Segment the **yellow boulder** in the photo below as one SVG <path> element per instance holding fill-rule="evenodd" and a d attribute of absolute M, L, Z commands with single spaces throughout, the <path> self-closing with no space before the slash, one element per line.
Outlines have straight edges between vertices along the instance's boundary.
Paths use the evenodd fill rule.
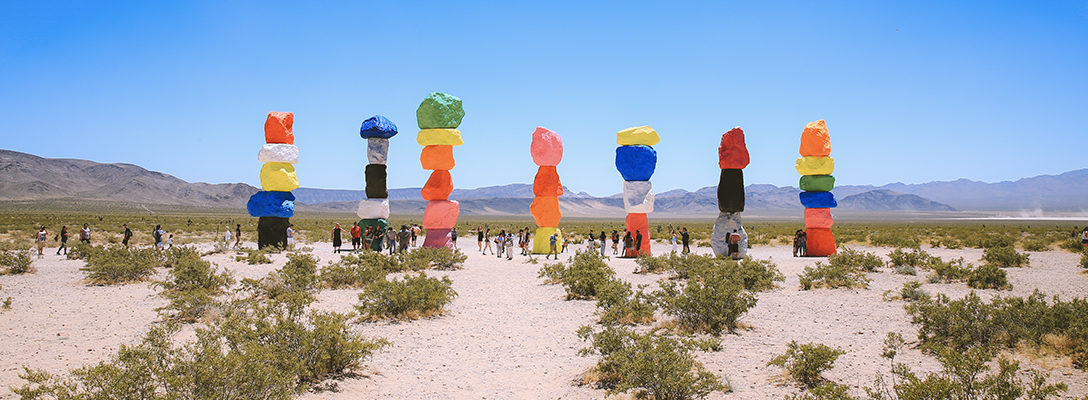
<path fill-rule="evenodd" d="M 464 144 L 460 131 L 456 129 L 422 129 L 417 136 L 417 142 L 419 145 L 426 146 L 446 145 L 453 146 L 461 145 Z"/>
<path fill-rule="evenodd" d="M 550 237 L 553 233 L 557 235 L 556 250 L 557 254 L 562 249 L 563 237 L 560 228 L 556 227 L 538 227 L 533 238 L 533 254 L 548 254 L 550 251 Z"/>
<path fill-rule="evenodd" d="M 799 157 L 796 162 L 796 169 L 799 174 L 808 176 L 815 175 L 832 175 L 834 168 L 834 159 L 831 157 Z"/>
<path fill-rule="evenodd" d="M 627 145 L 643 145 L 652 146 L 657 144 L 660 140 L 658 133 L 652 128 L 649 126 L 643 126 L 639 127 L 635 127 L 622 130 L 617 133 L 617 143 L 622 146 Z"/>
<path fill-rule="evenodd" d="M 299 187 L 299 183 L 295 169 L 293 165 L 286 163 L 270 162 L 264 164 L 261 170 L 260 178 L 262 189 L 266 191 L 285 192 L 291 191 Z"/>

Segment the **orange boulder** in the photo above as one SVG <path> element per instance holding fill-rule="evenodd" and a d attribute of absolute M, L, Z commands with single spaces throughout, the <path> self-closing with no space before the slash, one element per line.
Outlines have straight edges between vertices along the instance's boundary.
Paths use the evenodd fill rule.
<path fill-rule="evenodd" d="M 831 228 L 833 225 L 833 219 L 829 208 L 806 208 L 804 212 L 804 221 L 806 228 Z"/>
<path fill-rule="evenodd" d="M 640 247 L 637 242 L 632 245 L 639 249 L 638 255 L 651 255 L 650 246 L 651 241 L 647 215 L 648 214 L 640 213 L 629 213 L 625 220 L 625 229 L 631 233 L 632 241 L 637 237 L 636 232 L 640 232 L 642 235 L 642 242 Z"/>
<path fill-rule="evenodd" d="M 549 196 L 554 197 L 563 195 L 563 189 L 555 166 L 540 166 L 534 180 L 533 189 L 535 196 Z"/>
<path fill-rule="evenodd" d="M 421 190 L 421 196 L 426 200 L 447 200 L 453 189 L 452 179 L 448 170 L 437 170 L 432 173 L 424 186 Z"/>
<path fill-rule="evenodd" d="M 834 236 L 831 230 L 827 228 L 806 228 L 806 254 L 809 256 L 820 256 L 820 257 L 833 255 L 837 253 L 837 248 Z"/>
<path fill-rule="evenodd" d="M 817 120 L 806 125 L 801 136 L 800 155 L 804 157 L 826 157 L 830 155 L 831 149 L 831 145 L 829 133 L 826 124 L 824 120 Z"/>
<path fill-rule="evenodd" d="M 530 211 L 534 218 L 536 223 L 540 227 L 558 227 L 562 215 L 559 206 L 558 198 L 553 196 L 544 196 L 540 197 L 535 197 L 530 206 Z"/>
<path fill-rule="evenodd" d="M 454 168 L 455 162 L 453 155 L 453 146 L 447 145 L 430 145 L 424 147 L 421 153 L 420 159 L 423 170 L 450 170 Z"/>
<path fill-rule="evenodd" d="M 274 112 L 269 112 L 264 128 L 265 132 L 266 143 L 271 143 L 294 144 L 293 125 L 293 113 L 289 112 Z"/>

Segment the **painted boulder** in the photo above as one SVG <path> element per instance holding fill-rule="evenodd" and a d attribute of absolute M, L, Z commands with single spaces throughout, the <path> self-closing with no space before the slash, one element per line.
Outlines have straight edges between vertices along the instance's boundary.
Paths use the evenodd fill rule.
<path fill-rule="evenodd" d="M 834 195 L 830 192 L 800 192 L 799 197 L 800 201 L 805 208 L 834 208 L 838 206 Z"/>
<path fill-rule="evenodd" d="M 247 203 L 247 210 L 252 217 L 272 217 L 289 218 L 293 216 L 295 198 L 291 192 L 281 192 L 259 191 L 250 197 Z"/>
<path fill-rule="evenodd" d="M 426 200 L 447 200 L 452 192 L 453 187 L 451 174 L 446 170 L 434 170 L 431 174 L 426 183 L 421 190 L 421 197 Z"/>
<path fill-rule="evenodd" d="M 266 191 L 288 192 L 299 187 L 299 182 L 293 164 L 270 162 L 263 165 L 260 174 L 260 178 L 262 189 Z"/>
<path fill-rule="evenodd" d="M 735 230 L 741 238 L 738 244 L 738 255 L 742 258 L 747 255 L 748 244 L 748 236 L 742 224 L 741 214 L 737 212 L 721 212 L 713 225 L 710 241 L 711 247 L 716 256 L 726 256 L 729 251 L 728 245 L 730 237 Z"/>
<path fill-rule="evenodd" d="M 646 214 L 654 211 L 654 194 L 652 190 L 652 184 L 648 181 L 624 181 L 622 193 L 626 213 Z"/>
<path fill-rule="evenodd" d="M 429 146 L 425 146 L 421 152 L 420 159 L 422 168 L 426 170 L 452 170 L 455 166 L 455 160 L 453 154 L 453 146 L 445 145 L 433 145 Z"/>
<path fill-rule="evenodd" d="M 745 205 L 745 199 L 743 175 L 743 170 L 739 169 L 722 169 L 719 182 L 717 189 L 717 199 L 720 212 L 740 212 L 744 211 Z"/>
<path fill-rule="evenodd" d="M 273 111 L 268 114 L 264 127 L 266 143 L 294 144 L 293 125 L 293 113 L 287 112 L 277 112 Z"/>
<path fill-rule="evenodd" d="M 802 191 L 829 192 L 833 190 L 835 181 L 834 177 L 830 175 L 803 175 L 799 181 L 799 186 Z"/>
<path fill-rule="evenodd" d="M 801 142 L 799 152 L 801 156 L 810 157 L 826 157 L 830 155 L 831 149 L 831 145 L 829 133 L 824 120 L 817 120 L 806 125 L 801 136 Z"/>
<path fill-rule="evenodd" d="M 417 135 L 417 144 L 424 146 L 441 145 L 456 146 L 464 144 L 460 131 L 456 129 L 422 129 Z"/>
<path fill-rule="evenodd" d="M 453 249 L 452 233 L 451 233 L 452 229 L 436 229 L 432 228 L 426 230 L 423 243 L 423 247 L 436 248 L 445 247 Z"/>
<path fill-rule="evenodd" d="M 433 200 L 428 202 L 424 212 L 423 221 L 423 229 L 452 229 L 456 224 L 459 213 L 459 204 L 457 201 L 445 200 Z"/>
<path fill-rule="evenodd" d="M 622 146 L 631 145 L 642 145 L 653 146 L 660 142 L 660 138 L 657 132 L 649 126 L 639 126 L 625 129 L 617 132 L 617 143 Z"/>
<path fill-rule="evenodd" d="M 563 154 L 563 144 L 560 135 L 543 127 L 537 127 L 532 136 L 532 141 L 530 147 L 531 156 L 535 164 L 539 166 L 556 166 L 561 162 Z"/>
<path fill-rule="evenodd" d="M 837 247 L 834 236 L 831 230 L 827 228 L 808 228 L 806 231 L 806 252 L 807 256 L 829 256 L 837 253 Z"/>
<path fill-rule="evenodd" d="M 616 148 L 616 154 L 615 165 L 625 181 L 648 181 L 652 176 L 656 167 L 657 157 L 657 153 L 652 147 L 643 145 L 634 145 L 630 146 L 621 146 Z"/>
<path fill-rule="evenodd" d="M 465 114 L 463 108 L 461 99 L 444 93 L 434 92 L 429 95 L 425 98 L 417 109 L 416 115 L 418 125 L 420 129 L 430 129 L 457 128 L 460 124 Z"/>
<path fill-rule="evenodd" d="M 258 220 L 257 233 L 258 231 L 258 248 L 261 249 L 272 247 L 283 249 L 287 248 L 288 244 L 287 239 L 287 229 L 291 226 L 289 218 L 277 217 L 260 217 Z"/>
<path fill-rule="evenodd" d="M 562 215 L 557 197 L 535 197 L 530 206 L 530 211 L 537 225 L 543 227 L 557 227 L 561 219 Z"/>
<path fill-rule="evenodd" d="M 625 229 L 630 232 L 633 240 L 636 240 L 638 232 L 642 234 L 642 239 L 641 244 L 637 243 L 633 243 L 634 248 L 637 249 L 637 255 L 651 255 L 651 238 L 647 215 L 642 213 L 629 213 L 625 219 Z"/>
<path fill-rule="evenodd" d="M 533 239 L 533 254 L 546 254 L 550 252 L 550 238 L 553 234 L 556 235 L 556 252 L 560 251 L 564 240 L 562 232 L 559 227 L 540 227 L 536 229 Z"/>
<path fill-rule="evenodd" d="M 363 219 L 388 219 L 390 215 L 390 208 L 388 199 L 364 199 L 359 202 L 357 209 L 357 216 Z"/>
<path fill-rule="evenodd" d="M 562 196 L 564 192 L 555 166 L 543 166 L 539 168 L 534 180 L 533 187 L 534 196 L 541 197 L 541 196 L 552 197 Z"/>
<path fill-rule="evenodd" d="M 748 166 L 750 162 L 750 158 L 745 141 L 744 133 L 741 127 L 736 127 L 723 134 L 722 136 L 718 151 L 719 155 L 719 165 L 720 169 L 742 169 Z"/>
<path fill-rule="evenodd" d="M 396 125 L 383 116 L 379 115 L 367 119 L 362 124 L 360 130 L 360 136 L 365 139 L 376 138 L 381 138 L 388 139 L 396 135 L 398 132 Z"/>
<path fill-rule="evenodd" d="M 295 145 L 289 144 L 272 143 L 274 144 L 264 144 L 258 154 L 258 160 L 261 162 L 275 162 L 293 164 L 297 164 L 299 157 L 299 149 Z"/>
<path fill-rule="evenodd" d="M 829 208 L 806 208 L 804 211 L 804 221 L 806 228 L 831 228 L 833 225 L 833 218 Z"/>
<path fill-rule="evenodd" d="M 368 141 L 367 157 L 369 164 L 381 164 L 383 165 L 387 163 L 389 148 L 389 139 L 381 138 L 369 138 Z"/>
<path fill-rule="evenodd" d="M 831 157 L 815 157 L 805 156 L 797 159 L 795 167 L 797 171 L 800 175 L 831 175 L 834 170 L 834 159 Z"/>

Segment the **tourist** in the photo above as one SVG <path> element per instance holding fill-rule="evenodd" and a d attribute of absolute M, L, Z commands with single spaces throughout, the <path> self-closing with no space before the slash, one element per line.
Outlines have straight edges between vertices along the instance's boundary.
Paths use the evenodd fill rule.
<path fill-rule="evenodd" d="M 677 250 L 677 244 L 678 240 L 677 233 L 674 231 L 671 232 L 671 237 L 672 253 L 675 254 Z"/>
<path fill-rule="evenodd" d="M 618 253 L 618 244 L 620 239 L 619 236 L 618 231 L 614 230 L 613 230 L 611 235 L 613 255 L 617 255 Z"/>
<path fill-rule="evenodd" d="M 154 245 L 155 249 L 160 251 L 163 250 L 164 244 L 163 237 L 166 232 L 160 227 L 162 226 L 157 224 L 153 232 L 153 236 L 155 244 Z"/>
<path fill-rule="evenodd" d="M 683 254 L 690 254 L 690 237 L 686 227 L 681 229 L 681 236 L 682 250 Z"/>
<path fill-rule="evenodd" d="M 1088 248 L 1088 227 L 1085 227 L 1081 235 L 1081 240 L 1082 248 Z"/>
<path fill-rule="evenodd" d="M 478 226 L 476 229 L 477 238 L 478 244 L 478 251 L 483 252 L 484 244 L 484 231 Z"/>
<path fill-rule="evenodd" d="M 386 245 L 390 255 L 394 254 L 396 250 L 396 246 L 397 240 L 396 238 L 397 234 L 395 229 L 391 227 L 386 229 L 385 235 Z"/>
<path fill-rule="evenodd" d="M 506 235 L 505 230 L 501 230 L 498 236 L 494 239 L 496 246 L 497 254 L 497 258 L 502 258 L 505 247 L 505 237 Z"/>
<path fill-rule="evenodd" d="M 636 230 L 635 243 L 636 257 L 640 255 L 641 255 L 641 246 L 643 241 L 643 237 L 640 230 Z"/>
<path fill-rule="evenodd" d="M 421 232 L 420 228 L 416 225 L 413 224 L 411 228 L 411 246 L 416 248 L 417 244 L 417 237 L 420 233 Z"/>
<path fill-rule="evenodd" d="M 488 250 L 491 250 L 494 256 L 494 251 L 491 246 L 490 229 L 486 228 L 483 235 L 484 241 L 484 245 L 483 249 L 482 254 L 486 255 Z"/>
<path fill-rule="evenodd" d="M 46 227 L 42 225 L 36 235 L 36 244 L 38 251 L 39 257 L 43 256 L 43 250 L 45 246 L 47 240 L 48 234 Z"/>
<path fill-rule="evenodd" d="M 228 224 L 224 233 L 225 245 L 229 246 L 231 242 L 231 230 Z"/>
<path fill-rule="evenodd" d="M 807 256 L 807 232 L 799 230 L 799 243 L 798 247 L 799 255 L 803 257 Z"/>
<path fill-rule="evenodd" d="M 60 255 L 63 249 L 65 256 L 67 253 L 67 242 L 69 238 L 69 233 L 66 226 L 62 226 L 60 234 L 59 233 L 60 246 L 57 251 L 57 255 Z"/>
<path fill-rule="evenodd" d="M 407 250 L 411 237 L 411 233 L 406 225 L 402 225 L 400 230 L 398 234 L 398 252 L 403 253 Z"/>
<path fill-rule="evenodd" d="M 451 238 L 451 243 L 454 249 L 458 248 L 457 247 L 457 231 L 456 227 L 452 227 L 450 232 Z"/>
<path fill-rule="evenodd" d="M 167 245 L 167 249 L 172 249 L 173 243 L 173 239 L 174 235 L 171 233 L 169 236 Z"/>
<path fill-rule="evenodd" d="M 90 244 L 90 229 L 87 223 L 84 223 L 80 233 L 80 239 L 81 243 L 88 244 Z"/>
<path fill-rule="evenodd" d="M 334 253 L 339 253 L 342 242 L 341 227 L 339 223 L 336 223 L 332 231 L 332 237 L 331 237 L 334 250 Z"/>
<path fill-rule="evenodd" d="M 514 243 L 513 234 L 511 231 L 511 234 L 507 235 L 505 242 L 507 260 L 513 260 L 513 251 Z"/>
<path fill-rule="evenodd" d="M 361 239 L 361 233 L 362 231 L 357 222 L 355 222 L 350 230 L 351 240 L 352 245 L 353 249 L 352 252 L 357 253 L 360 247 Z"/>
<path fill-rule="evenodd" d="M 602 257 L 606 257 L 606 250 L 607 238 L 605 230 L 602 229 L 599 235 L 600 247 L 600 252 Z"/>
<path fill-rule="evenodd" d="M 625 234 L 623 240 L 623 253 L 622 257 L 632 257 L 631 252 L 633 241 L 630 231 L 625 230 Z"/>
<path fill-rule="evenodd" d="M 241 235 L 241 229 L 240 224 L 237 224 L 235 230 L 235 241 L 236 241 L 234 245 L 235 248 L 240 247 Z"/>
<path fill-rule="evenodd" d="M 735 228 L 731 234 L 730 234 L 728 242 L 729 253 L 735 261 L 740 259 L 739 250 L 739 244 L 741 240 L 741 236 Z"/>
<path fill-rule="evenodd" d="M 800 243 L 801 230 L 797 230 L 793 238 L 792 244 L 793 248 L 792 249 L 793 257 L 798 257 L 799 253 Z"/>
<path fill-rule="evenodd" d="M 294 244 L 294 233 L 293 224 L 291 224 L 287 227 L 286 231 L 287 239 L 287 244 L 290 249 Z"/>
<path fill-rule="evenodd" d="M 556 260 L 558 260 L 557 241 L 559 240 L 558 233 L 552 233 L 549 237 L 549 242 L 550 248 L 549 252 L 546 257 L 547 260 L 553 253 L 556 257 Z"/>

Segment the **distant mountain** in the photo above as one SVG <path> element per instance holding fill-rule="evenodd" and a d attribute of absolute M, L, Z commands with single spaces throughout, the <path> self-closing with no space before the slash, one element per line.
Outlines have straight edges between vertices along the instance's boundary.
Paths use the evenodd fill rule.
<path fill-rule="evenodd" d="M 837 201 L 841 209 L 852 210 L 879 211 L 883 210 L 890 211 L 956 211 L 952 207 L 911 194 L 906 194 L 884 189 L 879 189 L 843 197 Z"/>
<path fill-rule="evenodd" d="M 499 186 L 492 186 L 473 189 L 454 189 L 450 196 L 451 199 L 459 200 L 466 199 L 482 199 L 509 198 L 530 199 L 534 197 L 532 185 L 516 183 Z M 307 188 L 299 188 L 292 192 L 298 202 L 306 204 L 318 204 L 334 202 L 356 201 L 367 198 L 364 190 L 338 190 Z M 388 189 L 389 200 L 419 200 L 421 187 L 411 188 Z M 564 186 L 564 198 L 592 198 L 589 194 L 582 192 L 575 192 L 568 187 Z"/>
<path fill-rule="evenodd" d="M 170 175 L 145 169 L 131 164 L 106 164 L 74 159 L 48 159 L 24 153 L 0 149 L 0 200 L 34 200 L 59 199 L 102 200 L 136 203 L 225 207 L 244 207 L 249 196 L 259 190 L 246 184 L 222 184 L 190 183 Z"/>

